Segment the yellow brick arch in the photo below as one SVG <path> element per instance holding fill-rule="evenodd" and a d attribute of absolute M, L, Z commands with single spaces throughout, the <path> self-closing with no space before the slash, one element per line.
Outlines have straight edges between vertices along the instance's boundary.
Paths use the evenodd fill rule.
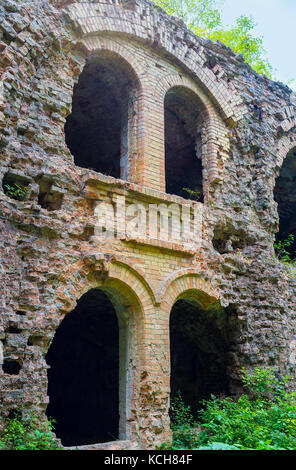
<path fill-rule="evenodd" d="M 162 100 L 164 100 L 166 93 L 171 89 L 178 86 L 186 88 L 191 90 L 199 99 L 204 107 L 204 111 L 209 115 L 215 112 L 210 100 L 207 95 L 197 83 L 189 78 L 181 74 L 177 73 L 172 73 L 164 76 L 160 79 L 157 86 L 154 91 L 155 97 L 158 97 Z M 223 109 L 221 106 L 221 112 Z"/>
<path fill-rule="evenodd" d="M 122 260 L 120 256 L 118 260 L 112 255 L 97 252 L 88 253 L 67 266 L 60 274 L 53 304 L 57 309 L 53 315 L 61 320 L 74 309 L 78 300 L 84 294 L 94 288 L 99 288 L 106 293 L 113 305 L 117 314 L 119 330 L 119 358 L 120 398 L 119 402 L 120 416 L 119 433 L 125 439 L 135 438 L 135 429 L 138 418 L 137 411 L 140 402 L 139 387 L 142 372 L 147 361 L 145 347 L 145 320 L 154 310 L 155 296 L 147 280 L 138 272 Z"/>
<path fill-rule="evenodd" d="M 137 79 L 138 84 L 140 92 L 142 89 L 142 81 L 145 76 L 143 73 L 143 65 L 141 65 L 138 59 L 122 44 L 112 40 L 112 38 L 96 36 L 92 36 L 90 37 L 82 38 L 75 42 L 71 43 L 71 47 L 74 49 L 83 49 L 85 57 L 94 56 L 103 52 L 107 52 L 111 54 L 116 58 L 120 59 L 126 62 L 126 64 L 132 74 L 134 74 Z"/>
<path fill-rule="evenodd" d="M 75 308 L 76 302 L 80 297 L 90 289 L 99 287 L 106 291 L 115 295 L 117 303 L 129 308 L 135 315 L 137 322 L 143 321 L 144 312 L 145 308 L 151 308 L 156 302 L 156 296 L 148 280 L 140 273 L 127 263 L 120 259 L 116 259 L 114 256 L 95 252 L 97 253 L 91 253 L 71 264 L 58 276 L 59 285 L 56 291 L 55 297 L 58 302 L 60 313 L 67 313 Z"/>
<path fill-rule="evenodd" d="M 212 182 L 222 180 L 224 163 L 221 157 L 223 153 L 228 153 L 230 146 L 229 137 L 227 125 L 220 116 L 207 95 L 197 83 L 184 75 L 173 73 L 164 76 L 159 81 L 154 93 L 155 101 L 164 103 L 165 97 L 168 91 L 174 88 L 182 88 L 185 90 L 190 90 L 200 102 L 201 107 L 197 124 L 203 136 L 202 155 L 204 190 L 204 194 L 207 195 L 208 187 Z M 220 107 L 221 115 L 223 109 Z"/>
<path fill-rule="evenodd" d="M 186 269 L 182 269 L 172 274 L 165 279 L 159 287 L 156 298 L 160 302 L 162 309 L 169 314 L 175 302 L 181 299 L 190 299 L 194 300 L 201 305 L 205 309 L 219 301 L 219 293 L 213 286 L 210 280 L 204 279 L 200 271 L 194 268 L 190 268 Z"/>
<path fill-rule="evenodd" d="M 132 15 L 129 7 L 122 4 L 120 8 L 112 3 L 87 1 L 79 3 L 70 1 L 64 9 L 68 23 L 75 25 L 81 37 L 85 39 L 91 38 L 97 35 L 107 34 L 120 37 L 132 38 L 141 44 L 149 45 L 158 51 L 164 52 L 174 60 L 179 62 L 191 72 L 207 91 L 214 101 L 221 109 L 225 117 L 237 121 L 242 117 L 241 112 L 233 104 L 242 105 L 241 99 L 230 90 L 225 82 L 220 80 L 217 84 L 217 78 L 211 70 L 204 66 L 200 48 L 191 50 L 191 54 L 187 55 L 188 47 L 181 45 L 174 50 L 172 43 L 179 34 L 183 35 L 189 34 L 180 27 L 178 33 L 173 32 L 175 28 L 170 22 L 171 18 L 165 15 L 166 22 L 160 11 L 155 10 L 154 6 L 135 2 L 132 8 Z M 156 34 L 154 21 L 148 23 L 142 11 L 143 6 L 149 9 L 157 23 L 161 26 L 162 34 Z M 199 42 L 198 36 L 193 36 L 195 41 Z"/>

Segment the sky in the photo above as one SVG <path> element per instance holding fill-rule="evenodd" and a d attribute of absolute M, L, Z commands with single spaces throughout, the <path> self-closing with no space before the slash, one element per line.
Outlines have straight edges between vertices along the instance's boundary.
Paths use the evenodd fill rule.
<path fill-rule="evenodd" d="M 235 20 L 242 14 L 253 17 L 257 25 L 254 33 L 258 36 L 263 37 L 263 43 L 269 60 L 275 71 L 276 80 L 286 83 L 291 79 L 296 79 L 296 0 L 222 0 L 222 20 L 224 24 L 234 25 Z M 296 82 L 292 86 L 296 91 Z"/>

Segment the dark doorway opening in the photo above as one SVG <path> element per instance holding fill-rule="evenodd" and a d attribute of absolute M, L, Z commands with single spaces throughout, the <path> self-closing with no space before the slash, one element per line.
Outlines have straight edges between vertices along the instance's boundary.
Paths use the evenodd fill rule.
<path fill-rule="evenodd" d="M 91 289 L 78 300 L 76 308 L 66 316 L 57 329 L 55 336 L 46 356 L 47 363 L 50 367 L 48 371 L 48 387 L 49 403 L 46 414 L 55 420 L 55 433 L 64 446 L 73 446 L 112 441 L 118 438 L 119 432 L 119 331 L 117 317 L 114 307 L 106 294 L 101 289 Z"/>
<path fill-rule="evenodd" d="M 186 405 L 190 405 L 193 415 L 202 407 L 201 401 L 210 398 L 211 394 L 218 396 L 227 396 L 230 392 L 228 369 L 228 354 L 231 347 L 234 316 L 218 304 L 209 309 L 205 310 L 194 301 L 182 299 L 176 302 L 171 310 L 170 323 L 171 383 L 171 398 L 176 397 L 180 391 L 182 399 Z"/>
<path fill-rule="evenodd" d="M 132 151 L 130 142 L 133 131 L 132 127 L 135 121 L 137 92 L 136 78 L 128 63 L 117 55 L 106 51 L 90 59 L 85 66 L 74 88 L 72 106 L 72 113 L 67 117 L 65 125 L 65 137 L 67 146 L 74 157 L 74 164 L 84 168 L 88 168 L 113 177 L 126 179 L 128 154 Z"/>
<path fill-rule="evenodd" d="M 279 176 L 276 181 L 274 192 L 274 196 L 275 200 L 278 204 L 279 224 L 279 231 L 276 235 L 276 242 L 289 240 L 288 239 L 291 234 L 294 238 L 294 240 L 291 239 L 291 244 L 285 248 L 289 253 L 290 259 L 292 260 L 296 259 L 296 148 L 293 148 L 287 155 L 283 163 Z"/>
<path fill-rule="evenodd" d="M 203 202 L 203 185 L 202 172 L 201 149 L 201 136 L 198 127 L 198 123 L 201 112 L 201 105 L 195 94 L 191 90 L 178 86 L 169 90 L 165 97 L 164 111 L 165 113 L 165 164 L 166 186 L 166 192 L 172 194 L 178 195 L 184 198 Z"/>

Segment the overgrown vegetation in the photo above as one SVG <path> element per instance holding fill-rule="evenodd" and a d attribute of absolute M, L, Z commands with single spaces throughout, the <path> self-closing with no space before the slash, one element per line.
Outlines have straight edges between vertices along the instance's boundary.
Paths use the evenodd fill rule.
<path fill-rule="evenodd" d="M 49 421 L 41 421 L 34 412 L 30 412 L 22 413 L 22 410 L 18 410 L 13 418 L 8 418 L 0 428 L 0 450 L 57 450 L 61 448 L 53 433 L 53 423 Z"/>
<path fill-rule="evenodd" d="M 231 47 L 233 51 L 244 56 L 245 61 L 257 72 L 265 75 L 269 78 L 273 78 L 274 71 L 269 61 L 266 56 L 266 52 L 263 46 L 263 39 L 254 35 L 254 29 L 256 24 L 253 18 L 248 16 L 243 15 L 236 19 L 234 26 L 224 26 L 222 23 L 221 12 L 223 1 L 213 0 L 154 0 L 155 3 L 164 9 L 167 13 L 182 19 L 187 26 L 191 30 L 200 37 L 214 41 L 219 40 L 227 46 Z"/>
<path fill-rule="evenodd" d="M 295 264 L 296 266 L 296 258 L 294 258 L 292 251 L 288 249 L 295 243 L 295 237 L 293 234 L 289 234 L 289 236 L 284 240 L 278 240 L 280 241 L 274 243 L 275 252 L 278 259 L 283 262 L 286 263 L 291 264 Z"/>
<path fill-rule="evenodd" d="M 4 186 L 5 190 L 5 194 L 6 194 L 10 197 L 17 200 L 23 200 L 25 197 L 28 190 L 28 187 L 14 183 L 12 184 L 5 184 Z"/>
<path fill-rule="evenodd" d="M 184 404 L 179 393 L 172 403 L 172 422 L 173 440 L 172 444 L 163 444 L 163 449 L 230 450 L 296 450 L 296 393 L 288 391 L 289 376 L 278 378 L 274 368 L 265 369 L 257 366 L 252 373 L 242 368 L 242 381 L 247 393 L 243 394 L 236 399 L 231 397 L 221 398 L 212 396 L 210 400 L 203 401 L 203 406 L 195 421 L 189 407 Z"/>

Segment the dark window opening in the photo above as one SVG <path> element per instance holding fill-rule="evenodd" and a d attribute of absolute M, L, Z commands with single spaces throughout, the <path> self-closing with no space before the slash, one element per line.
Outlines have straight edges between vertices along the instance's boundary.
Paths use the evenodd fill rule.
<path fill-rule="evenodd" d="M 190 407 L 194 416 L 202 406 L 201 401 L 210 398 L 211 394 L 218 396 L 226 396 L 231 393 L 230 380 L 228 373 L 228 354 L 232 346 L 233 319 L 232 315 L 218 304 L 206 311 L 195 302 L 188 300 L 177 300 L 172 309 L 170 319 L 170 343 L 171 365 L 171 398 L 177 397 L 179 391 L 185 404 Z"/>
<path fill-rule="evenodd" d="M 72 113 L 68 116 L 65 126 L 65 135 L 66 143 L 74 158 L 74 163 L 80 167 L 92 169 L 101 173 L 118 178 L 127 179 L 128 154 L 131 144 L 130 139 L 131 129 L 135 122 L 134 116 L 136 112 L 135 104 L 137 97 L 137 90 L 136 77 L 128 64 L 122 59 L 107 52 L 99 55 L 89 61 L 84 68 L 77 83 L 74 88 L 72 107 Z"/>
<path fill-rule="evenodd" d="M 51 179 L 44 177 L 40 177 L 42 178 L 38 178 L 39 190 L 38 200 L 38 204 L 45 209 L 52 211 L 61 209 L 62 204 L 64 195 L 62 189 L 56 187 Z"/>
<path fill-rule="evenodd" d="M 287 155 L 285 159 L 278 178 L 277 177 L 274 193 L 274 198 L 278 205 L 279 223 L 279 231 L 276 235 L 276 242 L 288 240 L 289 236 L 291 235 L 295 238 L 290 245 L 285 248 L 289 253 L 290 259 L 296 259 L 296 148 L 293 148 Z"/>
<path fill-rule="evenodd" d="M 16 360 L 8 359 L 4 361 L 2 368 L 3 368 L 3 372 L 8 374 L 11 375 L 18 375 L 22 367 L 22 364 Z"/>
<path fill-rule="evenodd" d="M 48 371 L 48 387 L 49 403 L 46 414 L 55 420 L 55 433 L 64 446 L 83 445 L 116 440 L 119 436 L 119 331 L 117 317 L 114 307 L 106 294 L 101 289 L 91 289 L 78 300 L 76 308 L 66 316 L 58 328 L 54 338 L 46 356 L 46 360 L 50 367 Z"/>
<path fill-rule="evenodd" d="M 182 87 L 175 87 L 167 92 L 165 99 L 165 164 L 166 186 L 166 192 L 172 194 L 178 195 L 184 198 L 203 202 L 203 185 L 202 172 L 201 149 L 201 136 L 198 127 L 201 110 L 201 105 L 198 99 L 194 93 L 187 89 Z"/>
<path fill-rule="evenodd" d="M 10 327 L 9 325 L 8 333 L 14 334 L 18 334 L 22 333 L 22 330 L 17 327 L 16 327 L 12 325 Z"/>

